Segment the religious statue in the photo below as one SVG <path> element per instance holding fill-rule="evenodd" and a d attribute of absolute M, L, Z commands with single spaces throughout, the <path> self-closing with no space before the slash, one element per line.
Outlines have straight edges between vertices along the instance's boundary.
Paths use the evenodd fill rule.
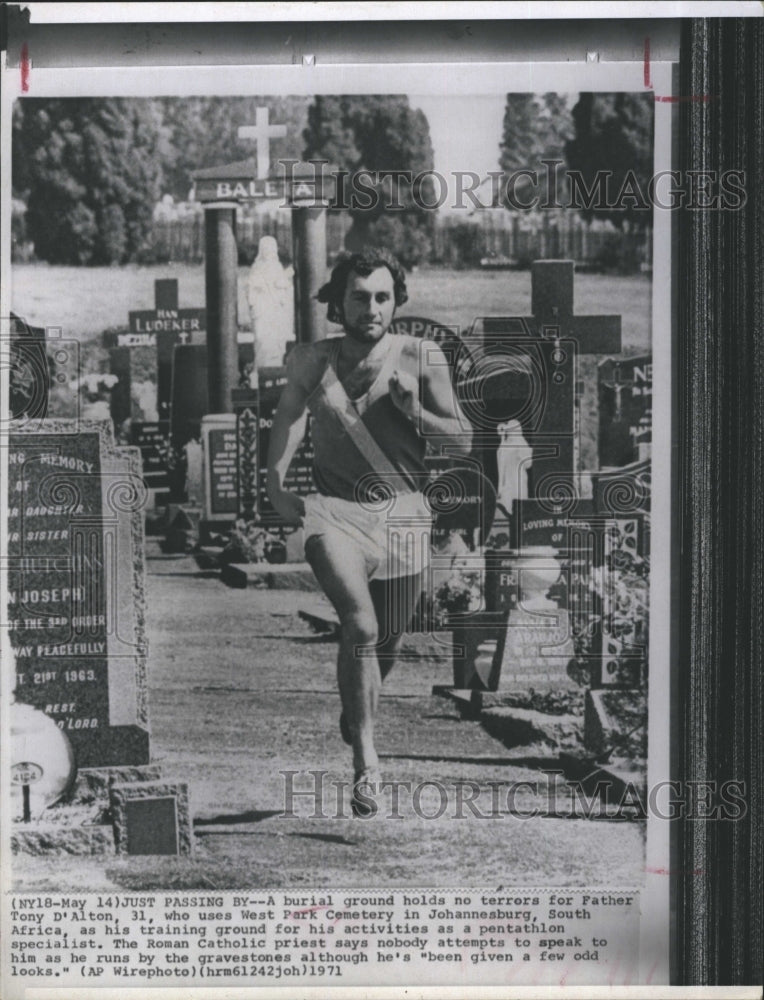
<path fill-rule="evenodd" d="M 512 513 L 512 501 L 528 499 L 528 471 L 532 462 L 533 450 L 525 439 L 519 420 L 513 419 L 499 425 L 497 429 L 500 436 L 500 442 L 497 451 L 498 480 L 497 501 L 508 513 Z"/>
<path fill-rule="evenodd" d="M 247 296 L 254 339 L 254 357 L 255 369 L 270 366 L 283 365 L 287 341 L 294 339 L 294 328 L 293 267 L 283 267 L 278 258 L 278 244 L 272 236 L 262 236 L 259 242 L 258 254 L 251 268 L 248 280 Z"/>

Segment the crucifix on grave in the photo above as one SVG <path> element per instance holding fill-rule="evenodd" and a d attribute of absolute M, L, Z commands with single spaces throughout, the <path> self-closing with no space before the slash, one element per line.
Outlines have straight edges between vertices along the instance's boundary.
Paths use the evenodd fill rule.
<path fill-rule="evenodd" d="M 462 403 L 475 428 L 480 455 L 487 475 L 497 486 L 500 478 L 497 463 L 501 424 L 515 420 L 523 431 L 517 437 L 517 447 L 534 449 L 528 473 L 527 496 L 531 498 L 574 490 L 578 463 L 577 377 L 576 358 L 584 354 L 618 354 L 621 350 L 621 317 L 617 315 L 575 315 L 573 307 L 574 261 L 543 260 L 533 262 L 531 280 L 532 316 L 486 317 L 475 321 L 469 340 L 480 338 L 477 360 L 461 392 Z"/>
<path fill-rule="evenodd" d="M 475 321 L 470 338 L 475 343 L 472 369 L 460 388 L 462 407 L 473 424 L 474 453 L 490 481 L 503 487 L 501 493 L 509 518 L 497 518 L 493 534 L 504 541 L 492 550 L 486 586 L 489 606 L 485 619 L 495 655 L 455 663 L 456 684 L 496 689 L 508 684 L 559 683 L 566 679 L 566 669 L 573 652 L 567 608 L 559 609 L 547 594 L 561 573 L 560 556 L 569 562 L 568 544 L 572 534 L 567 520 L 574 508 L 591 507 L 591 501 L 581 501 L 578 472 L 577 357 L 581 354 L 619 354 L 621 349 L 621 316 L 576 316 L 573 309 L 573 261 L 537 261 L 532 264 L 532 316 L 488 317 Z M 499 460 L 509 462 L 514 483 L 507 483 L 506 469 L 499 469 Z M 511 439 L 501 433 L 511 423 L 515 431 Z M 512 449 L 522 453 L 522 460 L 512 462 Z M 477 638 L 467 628 L 463 642 Z"/>

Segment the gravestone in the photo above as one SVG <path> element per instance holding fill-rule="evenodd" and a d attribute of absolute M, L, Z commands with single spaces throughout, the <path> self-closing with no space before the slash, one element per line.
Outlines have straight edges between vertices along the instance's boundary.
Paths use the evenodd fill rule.
<path fill-rule="evenodd" d="M 487 317 L 476 320 L 467 339 L 473 346 L 470 370 L 459 386 L 460 404 L 474 427 L 473 454 L 479 456 L 487 476 L 504 487 L 508 474 L 513 481 L 500 492 L 512 491 L 511 506 L 488 542 L 486 591 L 488 616 L 507 613 L 506 626 L 492 629 L 494 653 L 490 671 L 474 678 L 474 685 L 500 691 L 513 685 L 527 688 L 535 683 L 558 684 L 567 680 L 566 669 L 574 651 L 569 608 L 563 587 L 562 600 L 547 593 L 556 581 L 550 579 L 570 571 L 569 554 L 565 549 L 560 559 L 554 546 L 567 540 L 567 533 L 555 540 L 527 531 L 535 506 L 542 505 L 543 520 L 554 522 L 549 513 L 563 513 L 579 500 L 578 475 L 577 358 L 584 353 L 620 353 L 620 316 L 575 316 L 573 308 L 574 265 L 569 261 L 537 261 L 532 266 L 532 317 Z M 530 601 L 524 579 L 539 584 Z M 500 455 L 500 447 L 517 449 L 517 455 Z M 538 589 L 545 578 L 549 585 L 543 593 Z"/>
<path fill-rule="evenodd" d="M 255 521 L 269 530 L 285 535 L 294 530 L 286 526 L 272 506 L 267 494 L 267 459 L 271 427 L 281 394 L 287 382 L 286 370 L 282 367 L 265 367 L 258 371 L 259 387 L 257 391 L 245 389 L 234 392 L 234 403 L 237 414 L 239 442 L 239 487 L 241 516 Z M 303 496 L 314 490 L 312 471 L 313 453 L 308 425 L 305 436 L 296 452 L 284 482 L 284 487 Z"/>
<path fill-rule="evenodd" d="M 178 307 L 178 283 L 176 278 L 155 280 L 155 308 L 151 310 L 133 310 L 128 313 L 129 331 L 108 332 L 103 339 L 111 354 L 111 371 L 120 378 L 121 389 L 112 400 L 112 417 L 117 425 L 132 416 L 130 389 L 132 374 L 131 352 L 149 349 L 154 352 L 153 368 L 156 375 L 156 407 L 158 421 L 169 420 L 172 373 L 173 351 L 176 344 L 190 344 L 202 335 L 206 326 L 206 310 L 198 308 L 188 309 Z"/>
<path fill-rule="evenodd" d="M 188 855 L 192 853 L 192 827 L 189 806 L 188 788 L 185 783 L 140 781 L 123 784 L 113 784 L 110 789 L 110 803 L 116 852 L 119 855 Z"/>
<path fill-rule="evenodd" d="M 152 421 L 132 421 L 130 429 L 130 444 L 137 447 L 141 454 L 144 480 L 150 494 L 149 505 L 155 507 L 165 504 L 169 499 L 169 484 L 168 473 L 170 442 L 170 420 Z"/>
<path fill-rule="evenodd" d="M 147 708 L 143 527 L 143 509 L 146 497 L 138 449 L 115 447 L 110 423 L 46 419 L 30 431 L 12 422 L 9 435 L 8 622 L 15 663 L 15 700 L 38 708 L 51 717 L 71 741 L 78 767 L 97 767 L 148 763 L 149 751 Z"/>
<path fill-rule="evenodd" d="M 210 414 L 201 419 L 201 437 L 203 480 L 202 519 L 200 526 L 202 536 L 205 540 L 213 533 L 224 534 L 230 531 L 238 516 L 239 512 L 237 420 L 235 414 Z"/>
<path fill-rule="evenodd" d="M 599 463 L 601 469 L 627 466 L 649 457 L 652 421 L 652 355 L 644 355 L 620 360 L 609 358 L 601 362 L 598 367 L 599 430 Z"/>
<path fill-rule="evenodd" d="M 46 329 L 30 326 L 11 312 L 10 322 L 9 379 L 9 411 L 12 419 L 40 420 L 46 418 L 48 411 L 51 376 L 46 347 Z"/>
<path fill-rule="evenodd" d="M 169 437 L 174 349 L 176 345 L 190 345 L 203 334 L 206 324 L 205 309 L 179 309 L 177 278 L 155 280 L 155 308 L 151 310 L 133 310 L 128 313 L 129 331 L 106 332 L 104 339 L 110 350 L 111 372 L 119 378 L 111 397 L 111 416 L 117 428 L 130 421 L 130 441 L 140 449 L 151 497 L 150 507 L 164 505 L 170 498 L 170 485 L 169 471 L 172 461 Z M 156 378 L 156 392 L 151 400 L 141 403 L 144 419 L 137 419 L 132 394 L 132 384 L 138 371 L 147 377 L 149 382 Z"/>

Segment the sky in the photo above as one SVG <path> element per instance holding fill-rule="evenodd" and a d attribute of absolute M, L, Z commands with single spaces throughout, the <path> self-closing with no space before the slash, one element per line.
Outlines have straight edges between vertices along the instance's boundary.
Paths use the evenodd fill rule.
<path fill-rule="evenodd" d="M 499 147 L 501 143 L 506 94 L 454 95 L 412 95 L 408 97 L 412 106 L 421 109 L 428 118 L 433 149 L 435 170 L 449 178 L 454 171 L 473 171 L 482 179 L 490 171 L 499 170 Z M 576 102 L 578 94 L 567 94 L 569 107 Z M 487 199 L 490 189 L 490 182 L 482 189 Z M 448 205 L 444 205 L 439 211 L 448 212 Z"/>
<path fill-rule="evenodd" d="M 488 171 L 499 169 L 499 146 L 501 141 L 505 99 L 505 95 L 450 96 L 430 95 L 424 96 L 410 95 L 409 99 L 413 107 L 420 108 L 428 118 L 434 151 L 434 166 L 437 171 L 444 174 L 457 170 L 477 172 L 482 178 Z"/>

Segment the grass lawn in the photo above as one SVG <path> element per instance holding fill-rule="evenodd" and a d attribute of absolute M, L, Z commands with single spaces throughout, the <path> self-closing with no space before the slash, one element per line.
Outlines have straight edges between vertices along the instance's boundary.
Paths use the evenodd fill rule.
<path fill-rule="evenodd" d="M 61 327 L 63 339 L 78 339 L 84 346 L 80 360 L 84 371 L 108 370 L 108 354 L 98 341 L 104 328 L 127 325 L 129 311 L 154 308 L 154 281 L 158 278 L 177 277 L 180 307 L 202 307 L 205 299 L 204 265 L 167 265 L 147 267 L 97 268 L 54 267 L 44 264 L 15 265 L 12 274 L 12 310 L 32 325 Z M 467 330 L 476 317 L 491 315 L 529 315 L 531 299 L 531 272 L 507 272 L 421 268 L 408 276 L 409 299 L 398 315 L 417 315 Z M 575 311 L 580 315 L 622 314 L 622 342 L 624 355 L 647 353 L 651 348 L 651 279 L 646 276 L 614 276 L 578 274 L 575 281 Z M 586 355 L 579 359 L 578 376 L 584 387 L 581 403 L 580 455 L 582 468 L 597 468 L 597 357 Z M 238 303 L 240 324 L 248 326 L 249 313 L 246 298 L 247 267 L 239 268 Z"/>
<path fill-rule="evenodd" d="M 12 272 L 11 309 L 33 325 L 62 327 L 63 337 L 92 342 L 105 328 L 127 325 L 129 311 L 154 308 L 154 282 L 155 278 L 178 277 L 180 307 L 200 307 L 204 305 L 204 266 L 180 264 L 145 267 L 98 268 L 56 267 L 43 264 L 16 264 Z M 421 315 L 443 323 L 468 328 L 477 316 L 530 314 L 530 273 L 421 268 L 409 275 L 409 300 L 399 314 Z M 622 313 L 624 353 L 631 354 L 650 351 L 651 336 L 651 279 L 646 276 L 612 276 L 581 274 L 575 280 L 575 312 L 582 314 Z M 239 315 L 241 324 L 248 325 L 248 311 L 245 294 L 247 268 L 239 268 Z"/>

